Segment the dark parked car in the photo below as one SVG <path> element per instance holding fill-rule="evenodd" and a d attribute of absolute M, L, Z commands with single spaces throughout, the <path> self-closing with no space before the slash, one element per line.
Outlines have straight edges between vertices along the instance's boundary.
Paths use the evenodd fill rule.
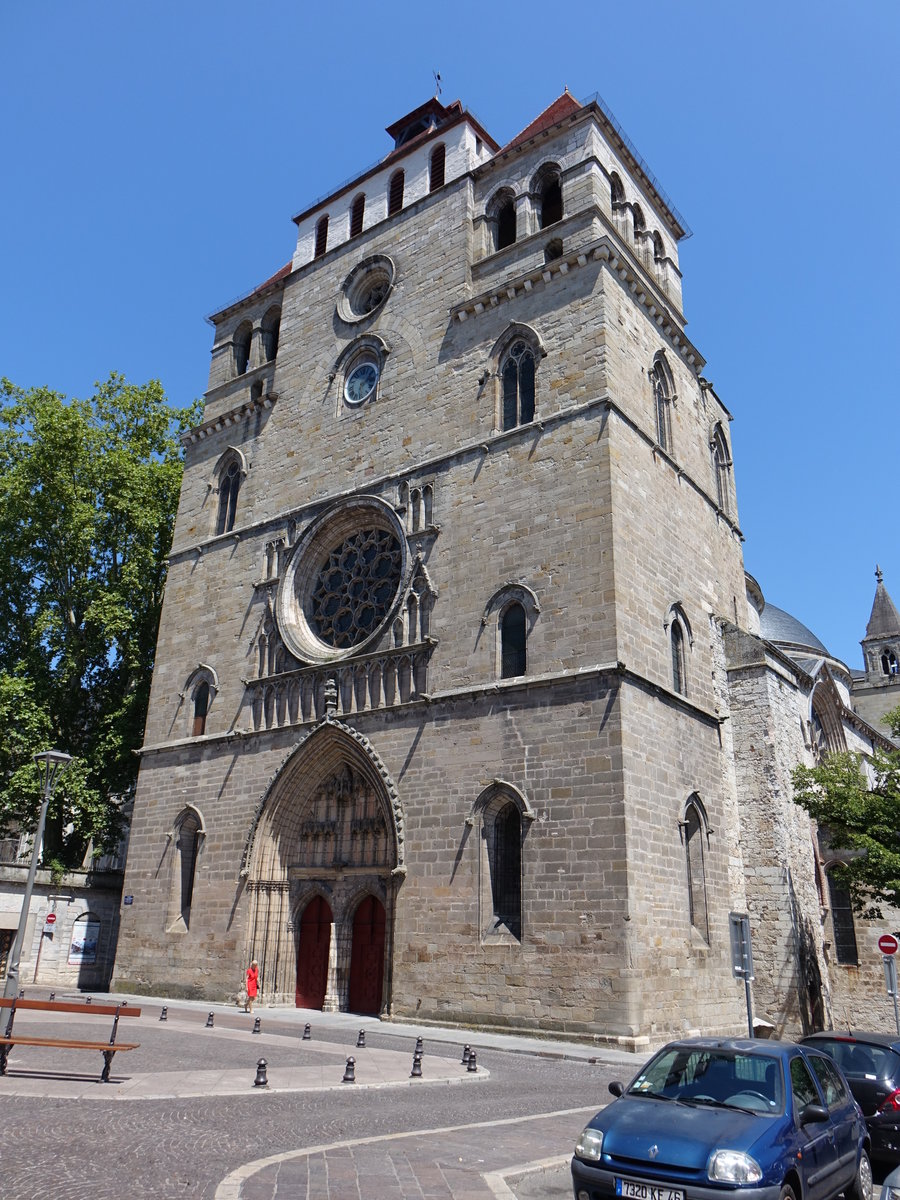
<path fill-rule="evenodd" d="M 842 1033 L 835 1031 L 810 1035 L 802 1040 L 803 1044 L 827 1052 L 837 1062 L 865 1116 L 871 1139 L 871 1158 L 896 1165 L 900 1162 L 900 1038 L 890 1035 L 857 1031 Z"/>
<path fill-rule="evenodd" d="M 668 1044 L 643 1067 L 627 1088 L 614 1082 L 609 1089 L 618 1098 L 593 1118 L 579 1137 L 571 1165 L 575 1200 L 827 1200 L 843 1191 L 848 1200 L 870 1200 L 872 1175 L 868 1153 L 869 1137 L 863 1115 L 831 1058 L 806 1046 L 787 1043 L 699 1038 Z"/>

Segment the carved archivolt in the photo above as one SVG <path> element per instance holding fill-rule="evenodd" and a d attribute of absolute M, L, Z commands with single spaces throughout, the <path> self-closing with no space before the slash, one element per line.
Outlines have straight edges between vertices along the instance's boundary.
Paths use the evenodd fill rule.
<path fill-rule="evenodd" d="M 291 750 L 270 780 L 253 816 L 241 861 L 241 876 L 262 879 L 286 878 L 290 866 L 339 869 L 345 866 L 364 866 L 396 874 L 405 874 L 405 837 L 402 805 L 392 778 L 368 739 L 330 714 Z"/>

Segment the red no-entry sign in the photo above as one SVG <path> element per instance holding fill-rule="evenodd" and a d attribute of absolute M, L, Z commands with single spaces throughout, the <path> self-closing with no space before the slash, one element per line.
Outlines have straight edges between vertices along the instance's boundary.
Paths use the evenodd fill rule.
<path fill-rule="evenodd" d="M 57 919 L 57 915 L 53 912 L 48 912 L 45 917 L 45 925 L 53 925 Z M 894 946 L 896 950 L 897 944 L 895 941 Z"/>
<path fill-rule="evenodd" d="M 900 943 L 896 937 L 890 934 L 882 934 L 878 940 L 878 947 L 882 954 L 887 955 L 894 955 L 900 948 Z"/>

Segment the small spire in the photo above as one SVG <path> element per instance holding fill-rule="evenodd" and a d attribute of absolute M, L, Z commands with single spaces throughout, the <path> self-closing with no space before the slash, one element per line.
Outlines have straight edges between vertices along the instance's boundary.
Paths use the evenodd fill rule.
<path fill-rule="evenodd" d="M 879 584 L 883 582 L 883 575 L 881 570 L 880 565 L 876 564 L 876 568 L 875 573 L 876 579 Z"/>

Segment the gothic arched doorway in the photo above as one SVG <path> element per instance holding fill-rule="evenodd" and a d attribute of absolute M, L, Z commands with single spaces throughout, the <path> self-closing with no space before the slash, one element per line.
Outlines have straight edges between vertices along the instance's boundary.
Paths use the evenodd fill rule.
<path fill-rule="evenodd" d="M 367 739 L 330 716 L 303 740 L 272 781 L 250 832 L 244 858 L 249 902 L 246 955 L 260 961 L 261 990 L 267 1001 L 336 1011 L 379 1013 L 390 1004 L 388 985 L 396 893 L 405 875 L 403 817 L 396 791 L 385 768 Z"/>
<path fill-rule="evenodd" d="M 355 911 L 353 923 L 347 1008 L 350 1012 L 376 1015 L 381 1011 L 384 970 L 385 930 L 385 908 L 374 895 L 367 895 Z"/>
<path fill-rule="evenodd" d="M 329 954 L 331 939 L 332 915 L 330 905 L 320 896 L 315 896 L 304 908 L 299 925 L 295 1003 L 297 1007 L 321 1010 L 325 1001 L 328 979 Z"/>

